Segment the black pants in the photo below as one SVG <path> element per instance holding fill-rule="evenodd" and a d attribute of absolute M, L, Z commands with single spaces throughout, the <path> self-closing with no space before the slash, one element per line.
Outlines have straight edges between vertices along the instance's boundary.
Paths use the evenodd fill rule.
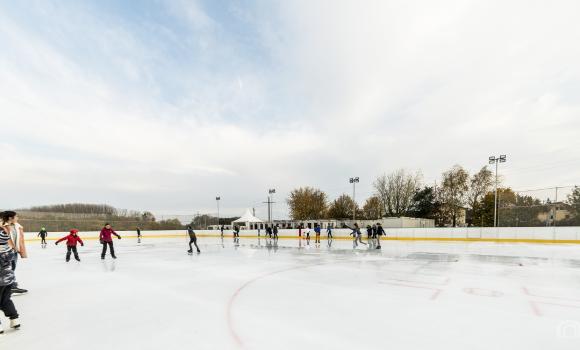
<path fill-rule="evenodd" d="M 197 252 L 200 252 L 200 250 L 196 242 L 198 240 L 195 238 L 190 237 L 189 245 L 190 251 L 193 251 L 192 247 L 192 243 L 194 244 L 197 250 Z"/>
<path fill-rule="evenodd" d="M 18 315 L 17 311 L 11 299 L 11 293 L 12 285 L 5 286 L 0 286 L 0 309 L 8 319 L 17 319 Z"/>
<path fill-rule="evenodd" d="M 103 246 L 102 250 L 101 257 L 104 258 L 107 252 L 107 246 L 109 246 L 111 255 L 114 258 L 116 258 L 114 250 L 113 242 L 103 242 Z"/>
<path fill-rule="evenodd" d="M 47 244 L 46 239 L 44 236 L 42 237 L 41 238 L 41 244 Z"/>
<path fill-rule="evenodd" d="M 78 255 L 77 248 L 76 246 L 67 246 L 66 261 L 68 261 L 70 260 L 71 252 L 74 254 L 75 259 L 80 261 L 80 259 Z"/>
<path fill-rule="evenodd" d="M 234 232 L 234 237 L 239 237 L 239 232 L 235 231 Z"/>

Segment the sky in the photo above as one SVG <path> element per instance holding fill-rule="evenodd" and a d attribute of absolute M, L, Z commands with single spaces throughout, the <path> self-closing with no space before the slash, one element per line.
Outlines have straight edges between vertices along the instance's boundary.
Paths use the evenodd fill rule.
<path fill-rule="evenodd" d="M 486 165 L 488 156 L 506 154 L 509 161 L 499 167 L 504 185 L 520 190 L 580 184 L 580 20 L 580 2 L 573 0 L 460 0 L 424 1 L 355 0 L 231 1 L 221 0 L 65 1 L 0 0 L 0 123 L 4 136 L 0 140 L 0 160 L 5 166 L 0 178 L 5 185 L 0 200 L 2 209 L 71 202 L 106 203 L 121 208 L 168 214 L 216 213 L 215 196 L 221 196 L 220 215 L 240 216 L 246 207 L 256 207 L 257 216 L 266 217 L 265 202 L 270 188 L 276 188 L 274 214 L 279 217 L 287 216 L 285 200 L 293 188 L 310 185 L 326 191 L 330 199 L 353 190 L 347 179 L 358 175 L 357 202 L 373 194 L 372 183 L 377 176 L 401 168 L 421 173 L 425 185 L 440 181 L 442 172 L 459 163 L 472 173 Z"/>

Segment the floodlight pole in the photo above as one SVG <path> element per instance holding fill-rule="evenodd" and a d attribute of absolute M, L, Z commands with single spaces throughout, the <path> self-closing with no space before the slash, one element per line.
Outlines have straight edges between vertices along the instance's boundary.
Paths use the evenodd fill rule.
<path fill-rule="evenodd" d="M 219 203 L 221 199 L 221 197 L 219 196 L 216 197 L 217 207 L 217 217 L 218 221 L 217 226 L 218 224 L 218 229 L 220 229 L 220 208 Z"/>
<path fill-rule="evenodd" d="M 359 183 L 359 177 L 351 177 L 349 180 L 349 182 L 353 184 L 353 225 L 356 221 L 356 201 L 355 197 L 356 193 L 356 183 Z"/>
<path fill-rule="evenodd" d="M 489 158 L 489 164 L 494 164 L 495 162 L 495 183 L 494 214 L 494 227 L 498 227 L 498 165 L 500 162 L 503 163 L 507 161 L 507 159 L 506 155 L 500 155 L 499 157 L 491 156 Z"/>

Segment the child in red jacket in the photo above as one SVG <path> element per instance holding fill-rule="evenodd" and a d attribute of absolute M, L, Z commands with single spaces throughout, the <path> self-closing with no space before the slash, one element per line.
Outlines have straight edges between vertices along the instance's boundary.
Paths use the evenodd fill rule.
<path fill-rule="evenodd" d="M 71 229 L 69 235 L 64 237 L 60 239 L 55 242 L 55 245 L 58 245 L 59 242 L 66 240 L 67 242 L 67 248 L 66 261 L 68 262 L 70 261 L 71 251 L 74 253 L 74 256 L 76 260 L 80 262 L 80 258 L 79 258 L 76 245 L 79 243 L 83 246 L 85 245 L 78 235 L 78 230 L 74 229 Z"/>

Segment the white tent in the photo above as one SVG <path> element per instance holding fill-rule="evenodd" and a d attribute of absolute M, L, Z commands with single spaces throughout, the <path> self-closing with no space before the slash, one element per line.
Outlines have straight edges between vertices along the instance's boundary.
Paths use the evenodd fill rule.
<path fill-rule="evenodd" d="M 232 222 L 232 226 L 236 224 L 238 224 L 241 226 L 245 226 L 246 229 L 250 229 L 253 224 L 263 223 L 264 222 L 260 219 L 256 217 L 251 213 L 250 209 L 246 209 L 246 212 L 238 219 Z"/>

